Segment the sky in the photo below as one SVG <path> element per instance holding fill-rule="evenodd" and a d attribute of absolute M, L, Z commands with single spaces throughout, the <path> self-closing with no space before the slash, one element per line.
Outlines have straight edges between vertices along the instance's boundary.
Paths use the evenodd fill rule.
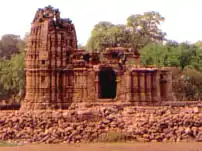
<path fill-rule="evenodd" d="M 42 8 L 48 5 L 51 5 L 56 8 L 59 8 L 62 17 L 71 19 L 75 25 L 76 30 L 77 34 L 78 43 L 85 44 L 88 39 L 95 24 L 96 24 L 100 21 L 109 21 L 115 24 L 122 24 L 126 23 L 127 17 L 133 14 L 141 14 L 147 11 L 156 11 L 160 13 L 165 18 L 165 22 L 161 26 L 162 30 L 168 34 L 166 38 L 178 41 L 179 42 L 187 41 L 191 42 L 195 42 L 202 39 L 202 0 L 0 0 L 0 36 L 7 34 L 14 34 L 19 35 L 23 37 L 25 33 L 30 31 L 31 23 L 38 8 Z"/>

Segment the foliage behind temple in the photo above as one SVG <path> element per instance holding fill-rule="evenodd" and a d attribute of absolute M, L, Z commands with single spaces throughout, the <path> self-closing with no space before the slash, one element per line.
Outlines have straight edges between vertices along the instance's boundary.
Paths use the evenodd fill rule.
<path fill-rule="evenodd" d="M 142 15 L 139 14 L 128 16 L 126 24 L 120 25 L 115 25 L 109 22 L 104 21 L 100 22 L 94 26 L 94 28 L 91 33 L 91 35 L 86 45 L 87 50 L 93 51 L 102 49 L 102 45 L 104 49 L 105 47 L 109 46 L 114 46 L 119 45 L 123 47 L 131 47 L 135 50 L 139 50 L 143 48 L 150 43 L 157 43 L 162 42 L 165 38 L 165 33 L 161 31 L 159 27 L 160 23 L 164 21 L 164 18 L 157 12 L 151 11 L 153 12 L 146 12 Z"/>
<path fill-rule="evenodd" d="M 23 96 L 25 83 L 25 65 L 24 61 L 25 55 L 25 46 L 26 36 L 25 39 L 21 39 L 18 37 L 20 36 L 8 34 L 10 35 L 4 35 L 1 40 L 0 43 L 1 48 L 0 51 L 0 99 L 6 99 L 11 97 L 15 97 L 18 95 L 19 97 Z"/>

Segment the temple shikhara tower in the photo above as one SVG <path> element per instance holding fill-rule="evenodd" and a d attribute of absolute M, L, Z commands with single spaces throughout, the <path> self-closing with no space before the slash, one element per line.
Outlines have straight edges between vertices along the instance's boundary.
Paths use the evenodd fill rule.
<path fill-rule="evenodd" d="M 31 29 L 26 57 L 26 96 L 21 108 L 30 110 L 41 109 L 67 109 L 71 103 L 88 102 L 102 103 L 109 102 L 125 102 L 137 105 L 141 105 L 158 104 L 164 101 L 168 101 L 172 99 L 172 85 L 171 72 L 167 69 L 161 69 L 154 67 L 142 67 L 139 63 L 139 53 L 129 48 L 116 47 L 108 48 L 102 53 L 88 53 L 85 50 L 77 49 L 77 40 L 75 28 L 70 19 L 64 19 L 60 18 L 60 11 L 49 6 L 38 10 L 31 25 Z M 131 65 L 131 60 L 134 60 L 135 64 Z"/>

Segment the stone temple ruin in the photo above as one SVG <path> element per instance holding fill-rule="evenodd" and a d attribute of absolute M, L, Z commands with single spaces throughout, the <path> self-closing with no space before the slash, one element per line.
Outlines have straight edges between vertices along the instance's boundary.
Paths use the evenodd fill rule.
<path fill-rule="evenodd" d="M 108 48 L 101 53 L 87 53 L 85 50 L 77 49 L 77 40 L 75 28 L 71 20 L 60 18 L 60 11 L 49 6 L 38 10 L 32 23 L 27 52 L 26 57 L 26 96 L 21 108 L 30 110 L 39 109 L 67 109 L 70 104 L 83 102 L 100 103 L 114 103 L 118 102 L 125 103 L 130 103 L 136 105 L 149 105 L 158 104 L 172 99 L 172 79 L 171 72 L 167 69 L 161 69 L 154 67 L 142 67 L 139 64 L 139 54 L 131 49 L 127 48 L 117 47 Z M 136 62 L 131 66 L 131 60 Z"/>

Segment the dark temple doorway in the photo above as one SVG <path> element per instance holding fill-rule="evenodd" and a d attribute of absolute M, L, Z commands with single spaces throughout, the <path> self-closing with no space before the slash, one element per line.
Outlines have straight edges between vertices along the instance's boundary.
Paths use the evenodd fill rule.
<path fill-rule="evenodd" d="M 116 75 L 115 71 L 111 68 L 104 68 L 106 69 L 101 69 L 99 73 L 99 98 L 102 99 L 114 99 L 116 96 L 116 90 L 117 86 L 116 79 Z"/>

